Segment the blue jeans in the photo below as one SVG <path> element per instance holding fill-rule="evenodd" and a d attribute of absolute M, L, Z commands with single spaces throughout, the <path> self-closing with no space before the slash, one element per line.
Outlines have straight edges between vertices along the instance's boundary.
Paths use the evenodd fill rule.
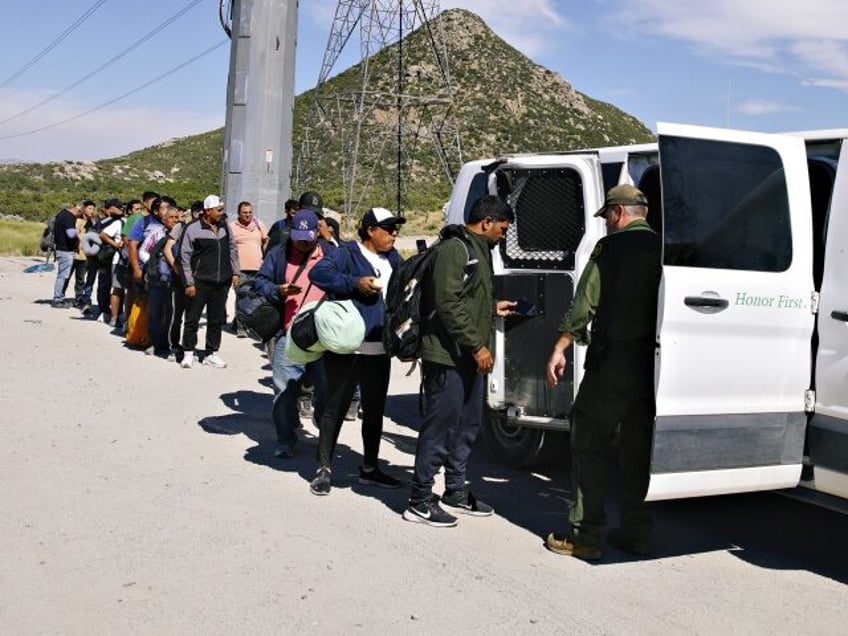
<path fill-rule="evenodd" d="M 68 251 L 56 251 L 57 276 L 54 286 L 53 300 L 63 300 L 65 296 L 65 289 L 70 277 L 72 267 L 74 263 L 74 252 Z"/>
<path fill-rule="evenodd" d="M 320 422 L 325 403 L 325 377 L 322 359 L 306 364 L 292 363 L 285 355 L 286 335 L 278 338 L 275 344 L 272 368 L 275 393 L 272 409 L 272 418 L 276 431 L 278 441 L 282 444 L 292 445 L 296 440 L 296 431 L 300 424 L 298 405 L 298 398 L 304 374 L 308 369 L 314 385 L 314 419 Z"/>

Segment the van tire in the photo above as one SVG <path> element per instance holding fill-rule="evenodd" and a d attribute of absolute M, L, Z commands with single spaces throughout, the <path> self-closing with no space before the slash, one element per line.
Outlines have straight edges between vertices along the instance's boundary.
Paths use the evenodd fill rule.
<path fill-rule="evenodd" d="M 560 457 L 563 446 L 562 440 L 568 437 L 561 432 L 523 426 L 509 421 L 504 413 L 487 408 L 481 427 L 481 435 L 488 450 L 497 459 L 508 466 L 517 467 L 538 466 Z"/>

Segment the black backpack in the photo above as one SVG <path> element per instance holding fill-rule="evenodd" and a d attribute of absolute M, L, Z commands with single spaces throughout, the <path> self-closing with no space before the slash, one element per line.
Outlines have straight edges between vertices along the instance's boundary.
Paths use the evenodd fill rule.
<path fill-rule="evenodd" d="M 168 284 L 162 280 L 159 270 L 160 264 L 164 257 L 163 248 L 169 237 L 167 233 L 157 240 L 150 252 L 148 260 L 145 265 L 145 276 L 148 283 L 160 286 Z"/>
<path fill-rule="evenodd" d="M 56 222 L 56 218 L 55 216 L 46 221 L 41 237 L 39 246 L 41 251 L 46 252 L 55 251 L 55 244 L 54 227 Z"/>
<path fill-rule="evenodd" d="M 423 324 L 432 318 L 436 310 L 424 308 L 422 283 L 430 273 L 438 249 L 449 240 L 460 240 L 466 250 L 467 258 L 463 280 L 466 286 L 474 279 L 479 262 L 473 255 L 473 248 L 463 233 L 461 225 L 447 225 L 440 232 L 439 241 L 403 262 L 394 269 L 388 284 L 386 296 L 386 308 L 383 335 L 383 344 L 388 355 L 397 357 L 404 361 L 419 358 Z"/>

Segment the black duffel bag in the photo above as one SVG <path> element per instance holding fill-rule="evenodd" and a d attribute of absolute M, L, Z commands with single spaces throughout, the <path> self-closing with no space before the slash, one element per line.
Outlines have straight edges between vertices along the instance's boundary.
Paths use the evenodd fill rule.
<path fill-rule="evenodd" d="M 282 309 L 279 304 L 273 303 L 255 289 L 254 280 L 249 280 L 240 285 L 236 291 L 236 311 L 238 323 L 246 329 L 250 336 L 262 342 L 266 342 L 280 333 L 282 329 Z"/>

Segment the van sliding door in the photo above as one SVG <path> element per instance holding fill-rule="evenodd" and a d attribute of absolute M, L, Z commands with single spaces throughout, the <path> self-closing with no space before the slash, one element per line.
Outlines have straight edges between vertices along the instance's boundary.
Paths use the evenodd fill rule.
<path fill-rule="evenodd" d="M 661 499 L 796 486 L 799 479 L 806 421 L 804 400 L 811 373 L 810 344 L 813 322 L 811 310 L 812 274 L 810 193 L 803 139 L 734 131 L 661 124 L 658 128 L 664 240 L 663 277 L 658 313 L 657 414 L 648 499 Z"/>
<path fill-rule="evenodd" d="M 848 233 L 848 146 L 843 140 L 827 219 L 824 264 L 818 325 L 819 338 L 816 369 L 816 405 L 809 432 L 809 454 L 813 464 L 813 485 L 817 490 L 848 498 L 848 390 L 845 379 L 848 374 L 848 250 L 845 245 Z"/>

